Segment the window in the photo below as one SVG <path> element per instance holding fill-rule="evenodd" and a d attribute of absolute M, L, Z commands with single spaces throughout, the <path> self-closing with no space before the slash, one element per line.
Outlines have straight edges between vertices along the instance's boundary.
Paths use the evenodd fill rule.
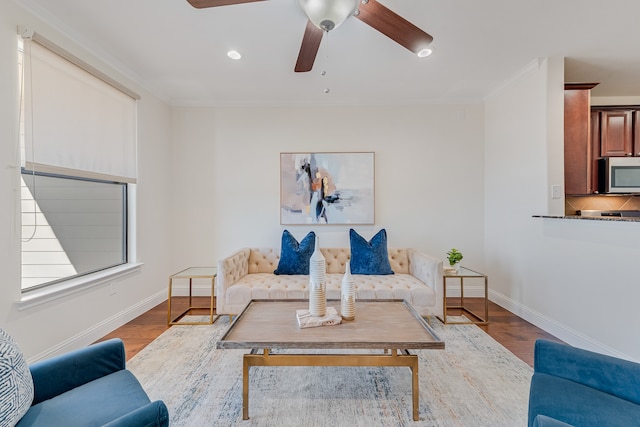
<path fill-rule="evenodd" d="M 22 175 L 22 289 L 26 290 L 57 282 L 61 280 L 95 272 L 126 263 L 127 259 L 126 184 L 42 174 L 23 170 Z"/>
<path fill-rule="evenodd" d="M 20 121 L 22 244 L 22 293 L 130 263 L 128 231 L 130 221 L 128 214 L 136 178 L 136 107 L 138 96 L 84 62 L 35 33 L 19 30 L 23 34 L 18 44 L 20 76 Z"/>

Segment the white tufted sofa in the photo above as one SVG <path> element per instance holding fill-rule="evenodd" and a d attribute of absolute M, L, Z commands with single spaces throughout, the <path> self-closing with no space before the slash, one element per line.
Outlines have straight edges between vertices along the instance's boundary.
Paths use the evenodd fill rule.
<path fill-rule="evenodd" d="M 309 275 L 276 275 L 272 272 L 277 268 L 279 260 L 279 251 L 275 249 L 244 248 L 228 257 L 218 261 L 216 292 L 218 314 L 239 314 L 251 299 L 308 299 Z M 353 275 L 355 282 L 357 299 L 404 299 L 409 303 L 423 316 L 442 315 L 443 301 L 442 297 L 443 275 L 442 261 L 410 248 L 404 249 L 390 249 L 388 251 L 391 268 L 396 273 L 392 275 Z M 327 299 L 340 299 L 340 287 L 345 269 L 345 264 L 350 258 L 349 248 L 321 248 L 327 264 Z"/>

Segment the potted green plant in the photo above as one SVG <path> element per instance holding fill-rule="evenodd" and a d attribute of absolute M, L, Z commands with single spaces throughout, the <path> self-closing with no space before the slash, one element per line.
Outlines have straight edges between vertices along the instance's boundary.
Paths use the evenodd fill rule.
<path fill-rule="evenodd" d="M 457 272 L 459 269 L 459 264 L 463 257 L 462 253 L 455 248 L 452 248 L 451 250 L 447 252 L 447 258 L 449 262 L 449 265 Z"/>

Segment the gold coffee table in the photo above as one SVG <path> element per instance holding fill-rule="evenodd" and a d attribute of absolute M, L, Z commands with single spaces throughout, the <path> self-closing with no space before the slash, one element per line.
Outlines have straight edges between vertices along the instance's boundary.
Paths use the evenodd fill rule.
<path fill-rule="evenodd" d="M 252 300 L 235 320 L 217 344 L 218 349 L 252 349 L 251 353 L 243 355 L 243 419 L 249 419 L 249 368 L 255 366 L 398 366 L 411 368 L 412 374 L 413 420 L 419 420 L 418 356 L 409 353 L 408 349 L 444 349 L 445 344 L 409 304 L 401 300 L 360 300 L 356 302 L 356 316 L 354 321 L 344 322 L 339 325 L 299 329 L 296 317 L 296 309 L 308 308 L 308 300 Z M 274 354 L 269 351 L 273 348 L 306 350 L 353 349 L 381 350 L 380 354 L 345 353 L 341 354 L 313 354 L 300 352 L 295 354 Z M 328 301 L 328 306 L 339 307 L 339 301 Z"/>

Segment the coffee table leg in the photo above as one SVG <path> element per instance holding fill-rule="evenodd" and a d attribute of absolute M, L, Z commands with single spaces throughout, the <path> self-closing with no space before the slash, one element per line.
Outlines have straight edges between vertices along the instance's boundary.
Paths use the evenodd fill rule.
<path fill-rule="evenodd" d="M 419 364 L 418 356 L 409 354 L 408 350 L 403 350 L 404 356 L 398 356 L 397 350 L 392 350 L 392 355 L 373 355 L 369 356 L 359 355 L 355 358 L 348 357 L 351 355 L 304 355 L 298 354 L 269 356 L 269 349 L 264 349 L 263 355 L 257 355 L 253 353 L 243 355 L 243 391 L 242 396 L 243 420 L 249 420 L 249 370 L 251 366 L 390 366 L 410 367 L 412 376 L 412 398 L 413 420 L 419 422 L 419 373 L 418 368 Z"/>
<path fill-rule="evenodd" d="M 243 416 L 243 420 L 248 420 L 249 418 L 248 412 L 249 406 L 249 361 L 245 354 L 243 358 L 243 395 L 242 399 Z"/>
<path fill-rule="evenodd" d="M 419 421 L 419 384 L 418 363 L 418 359 L 416 355 L 410 359 L 412 359 L 412 366 L 410 367 L 412 374 L 412 386 L 413 408 L 413 421 Z"/>

